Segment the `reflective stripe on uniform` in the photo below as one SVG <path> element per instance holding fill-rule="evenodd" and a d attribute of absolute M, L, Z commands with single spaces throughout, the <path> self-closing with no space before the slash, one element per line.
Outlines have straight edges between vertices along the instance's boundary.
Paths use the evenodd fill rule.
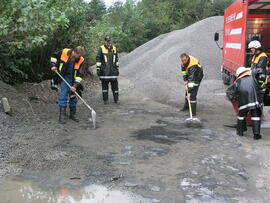
<path fill-rule="evenodd" d="M 60 73 L 63 67 L 63 63 L 60 63 L 59 68 Z"/>
<path fill-rule="evenodd" d="M 239 107 L 239 110 L 242 110 L 246 108 L 255 106 L 259 105 L 259 102 L 253 102 L 255 103 L 250 103 Z"/>
<path fill-rule="evenodd" d="M 190 103 L 197 103 L 197 101 L 195 99 L 194 101 L 190 101 Z"/>
<path fill-rule="evenodd" d="M 96 62 L 97 67 L 98 66 L 101 66 L 103 64 L 100 62 Z"/>
<path fill-rule="evenodd" d="M 193 82 L 189 82 L 188 85 L 189 88 L 191 88 L 195 86 L 199 86 L 200 85 Z"/>
<path fill-rule="evenodd" d="M 251 120 L 256 121 L 260 121 L 261 120 L 260 117 L 251 117 Z"/>
<path fill-rule="evenodd" d="M 101 79 L 113 79 L 118 78 L 118 76 L 100 76 Z"/>
<path fill-rule="evenodd" d="M 51 57 L 51 62 L 56 63 L 57 62 L 57 58 Z"/>
<path fill-rule="evenodd" d="M 108 92 L 108 90 L 102 90 L 102 92 Z"/>
<path fill-rule="evenodd" d="M 237 117 L 238 120 L 244 120 L 246 118 L 244 117 Z"/>

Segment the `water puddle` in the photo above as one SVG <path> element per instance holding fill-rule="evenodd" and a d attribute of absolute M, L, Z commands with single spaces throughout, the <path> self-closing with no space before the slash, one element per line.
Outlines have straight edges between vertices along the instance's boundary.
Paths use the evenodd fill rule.
<path fill-rule="evenodd" d="M 69 188 L 45 188 L 35 183 L 31 180 L 20 177 L 8 177 L 0 183 L 0 191 L 1 203 L 66 203 L 155 203 L 160 201 L 153 199 L 148 199 L 130 192 L 114 189 L 99 185 L 93 185 L 87 186 L 83 188 L 77 188 L 73 189 Z"/>

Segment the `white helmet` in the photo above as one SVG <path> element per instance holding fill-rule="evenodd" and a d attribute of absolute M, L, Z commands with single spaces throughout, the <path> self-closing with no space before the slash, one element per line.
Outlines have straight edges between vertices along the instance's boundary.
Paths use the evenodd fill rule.
<path fill-rule="evenodd" d="M 253 48 L 257 49 L 261 48 L 261 43 L 259 41 L 255 40 L 253 41 L 252 41 L 248 44 L 248 48 L 250 49 Z"/>
<path fill-rule="evenodd" d="M 250 70 L 250 68 L 243 67 L 239 67 L 236 71 L 236 75 L 237 77 L 241 74 L 245 72 Z"/>

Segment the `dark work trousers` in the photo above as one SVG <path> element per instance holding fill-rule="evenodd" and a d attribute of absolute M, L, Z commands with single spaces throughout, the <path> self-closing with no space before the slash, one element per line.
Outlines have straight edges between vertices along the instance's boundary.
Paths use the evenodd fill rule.
<path fill-rule="evenodd" d="M 194 86 L 190 91 L 189 89 L 190 96 L 191 94 L 190 99 L 191 107 L 192 111 L 192 115 L 195 116 L 196 116 L 197 108 L 197 96 L 199 88 L 199 84 L 198 86 Z"/>
<path fill-rule="evenodd" d="M 115 104 L 116 103 L 118 102 L 119 94 L 118 84 L 118 80 L 116 79 L 111 80 L 105 79 L 107 80 L 102 79 L 104 80 L 101 80 L 102 84 L 102 88 L 103 98 L 104 101 L 108 101 L 108 97 L 109 83 L 111 83 L 111 87 L 113 94 Z"/>
<path fill-rule="evenodd" d="M 262 112 L 260 108 L 258 108 L 250 110 L 252 123 L 253 134 L 256 135 L 260 135 L 261 118 L 261 114 Z M 243 135 L 243 132 L 246 131 L 246 119 L 245 121 L 246 116 L 249 111 L 247 110 L 240 110 L 238 114 L 237 125 L 237 134 L 239 135 Z"/>

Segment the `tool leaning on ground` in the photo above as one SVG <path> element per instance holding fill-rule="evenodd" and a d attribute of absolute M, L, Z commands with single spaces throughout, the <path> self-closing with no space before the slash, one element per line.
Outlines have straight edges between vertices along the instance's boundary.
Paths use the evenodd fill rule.
<path fill-rule="evenodd" d="M 189 95 L 188 86 L 187 84 L 186 84 L 185 86 L 187 98 L 189 110 L 189 113 L 190 117 L 185 120 L 185 124 L 186 122 L 187 126 L 192 127 L 201 127 L 201 122 L 198 118 L 194 118 L 192 114 L 192 109 L 190 99 L 188 96 Z"/>
<path fill-rule="evenodd" d="M 93 125 L 94 130 L 96 127 L 96 113 L 93 108 L 92 108 L 88 105 L 84 99 L 82 99 L 82 98 L 76 91 L 74 92 L 78 98 L 82 101 L 89 110 L 91 110 L 91 114 Z M 55 73 L 65 82 L 67 86 L 71 89 L 71 85 L 62 77 L 60 73 L 56 70 Z"/>

